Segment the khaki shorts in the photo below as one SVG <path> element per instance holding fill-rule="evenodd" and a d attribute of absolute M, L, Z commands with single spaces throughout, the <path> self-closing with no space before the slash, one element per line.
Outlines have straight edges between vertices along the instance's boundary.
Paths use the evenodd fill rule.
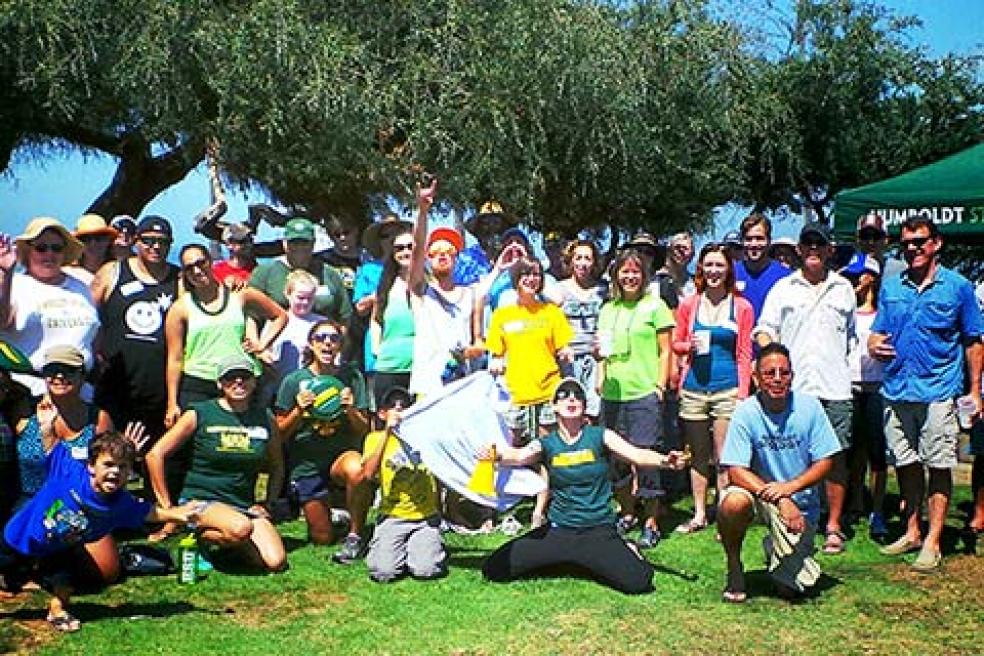
<path fill-rule="evenodd" d="M 519 435 L 515 446 L 522 446 L 539 437 L 539 428 L 555 425 L 557 421 L 552 406 L 549 402 L 523 406 L 511 405 L 505 417 L 507 426 Z"/>
<path fill-rule="evenodd" d="M 887 443 L 895 458 L 895 467 L 902 467 L 915 464 L 922 464 L 935 469 L 951 469 L 956 467 L 959 429 L 954 402 L 950 400 L 928 403 L 886 401 L 884 412 L 884 430 Z"/>
<path fill-rule="evenodd" d="M 679 412 L 679 417 L 684 420 L 691 421 L 704 421 L 720 419 L 730 419 L 734 412 L 737 402 L 738 388 L 732 388 L 715 392 L 692 391 L 684 389 L 680 389 Z"/>
<path fill-rule="evenodd" d="M 769 528 L 769 534 L 763 541 L 769 574 L 774 581 L 794 590 L 802 592 L 816 583 L 821 573 L 819 565 L 813 558 L 816 526 L 808 520 L 802 533 L 792 533 L 782 520 L 776 505 L 763 502 L 755 497 L 746 489 L 736 486 L 728 486 L 721 495 L 722 500 L 730 494 L 742 494 L 752 502 L 756 517 Z"/>

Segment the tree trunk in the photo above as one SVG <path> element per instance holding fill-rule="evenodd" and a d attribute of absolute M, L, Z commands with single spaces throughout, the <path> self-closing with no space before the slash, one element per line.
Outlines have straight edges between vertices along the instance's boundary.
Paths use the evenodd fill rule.
<path fill-rule="evenodd" d="M 152 156 L 149 144 L 133 144 L 122 149 L 117 170 L 110 184 L 90 206 L 88 212 L 99 214 L 108 220 L 119 214 L 128 214 L 135 217 L 161 192 L 182 180 L 204 158 L 204 143 L 194 140 L 156 157 Z"/>

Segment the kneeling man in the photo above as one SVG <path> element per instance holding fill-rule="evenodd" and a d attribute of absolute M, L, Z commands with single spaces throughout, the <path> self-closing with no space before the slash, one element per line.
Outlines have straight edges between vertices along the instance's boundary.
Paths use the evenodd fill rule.
<path fill-rule="evenodd" d="M 725 490 L 718 512 L 718 525 L 727 558 L 727 580 L 723 601 L 739 603 L 746 599 L 741 547 L 747 530 L 756 514 L 768 526 L 769 534 L 763 542 L 768 568 L 780 595 L 788 598 L 804 592 L 818 581 L 820 569 L 813 557 L 813 543 L 820 507 L 817 485 L 831 470 L 833 456 L 842 449 L 819 400 L 806 394 L 790 392 L 793 375 L 788 349 L 777 343 L 771 343 L 760 351 L 753 374 L 759 392 L 738 405 L 730 423 L 721 458 L 721 465 L 729 468 L 730 487 Z"/>

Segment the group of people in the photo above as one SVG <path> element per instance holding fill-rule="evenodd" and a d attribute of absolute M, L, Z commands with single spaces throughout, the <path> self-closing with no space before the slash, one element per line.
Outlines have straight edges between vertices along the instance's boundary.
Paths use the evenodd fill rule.
<path fill-rule="evenodd" d="M 885 539 L 886 452 L 894 461 L 902 495 L 903 535 L 881 547 L 886 556 L 918 551 L 913 568 L 937 569 L 957 453 L 957 396 L 973 418 L 981 415 L 981 311 L 972 284 L 939 262 L 942 237 L 934 223 L 915 216 L 901 226 L 901 261 L 886 258 L 887 233 L 876 214 L 860 219 L 855 258 L 833 271 L 834 242 L 827 226 L 810 222 L 798 235 L 796 270 L 771 258 L 771 222 L 757 213 L 741 222 L 740 243 L 707 243 L 696 256 L 690 234 L 672 235 L 664 244 L 641 232 L 607 258 L 591 239 L 546 240 L 548 267 L 536 257 L 530 237 L 492 200 L 460 227 L 428 225 L 438 181 L 418 189 L 415 221 L 389 215 L 365 227 L 327 220 L 332 249 L 315 254 L 315 224 L 303 216 L 287 219 L 273 258 L 259 263 L 252 247 L 254 224 L 235 223 L 198 226 L 223 240 L 229 258 L 217 262 L 205 244 L 184 244 L 172 265 L 173 227 L 164 217 L 81 217 L 74 232 L 52 218 L 35 218 L 19 236 L 0 235 L 0 415 L 4 472 L 0 569 L 9 590 L 33 578 L 53 590 L 48 619 L 59 631 L 79 628 L 66 606 L 73 588 L 85 579 L 108 584 L 121 575 L 114 529 L 156 522 L 151 540 L 162 540 L 188 524 L 208 559 L 237 558 L 263 572 L 283 571 L 288 560 L 275 520 L 300 512 L 312 544 L 342 543 L 332 559 L 344 565 L 365 557 L 373 581 L 447 574 L 442 529 L 471 521 L 482 530 L 495 526 L 495 511 L 475 507 L 442 482 L 399 436 L 401 413 L 478 371 L 497 375 L 511 402 L 502 418 L 512 444 L 474 454 L 501 467 L 532 467 L 544 479 L 526 532 L 491 554 L 482 571 L 487 580 L 505 581 L 556 566 L 572 566 L 627 594 L 652 590 L 653 568 L 641 553 L 661 541 L 661 519 L 669 501 L 689 487 L 694 515 L 673 529 L 682 536 L 715 525 L 728 562 L 723 600 L 740 603 L 746 596 L 740 546 L 755 516 L 767 523 L 767 566 L 782 595 L 800 595 L 819 579 L 813 533 L 831 556 L 847 548 L 846 524 L 865 513 L 872 537 Z M 984 456 L 974 464 L 975 505 L 966 530 L 984 532 Z M 144 484 L 137 502 L 125 488 L 134 467 Z M 377 483 L 380 506 L 371 536 L 366 522 Z M 257 502 L 257 481 L 266 472 L 266 499 Z M 980 421 L 974 429 L 974 448 L 984 455 Z M 689 486 L 667 471 L 689 468 Z M 928 532 L 919 519 L 924 499 L 928 506 Z"/>

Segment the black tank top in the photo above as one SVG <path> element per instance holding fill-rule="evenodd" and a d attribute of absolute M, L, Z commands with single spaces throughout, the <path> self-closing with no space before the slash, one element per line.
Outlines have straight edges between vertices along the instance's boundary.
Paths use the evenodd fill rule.
<path fill-rule="evenodd" d="M 167 312 L 177 295 L 178 268 L 169 264 L 166 277 L 160 283 L 148 283 L 136 277 L 127 259 L 120 262 L 118 281 L 100 311 L 103 333 L 103 348 L 109 361 L 109 368 L 101 379 L 118 393 L 123 392 L 133 400 L 157 398 L 165 394 L 165 375 L 166 347 L 164 333 L 164 320 Z"/>

